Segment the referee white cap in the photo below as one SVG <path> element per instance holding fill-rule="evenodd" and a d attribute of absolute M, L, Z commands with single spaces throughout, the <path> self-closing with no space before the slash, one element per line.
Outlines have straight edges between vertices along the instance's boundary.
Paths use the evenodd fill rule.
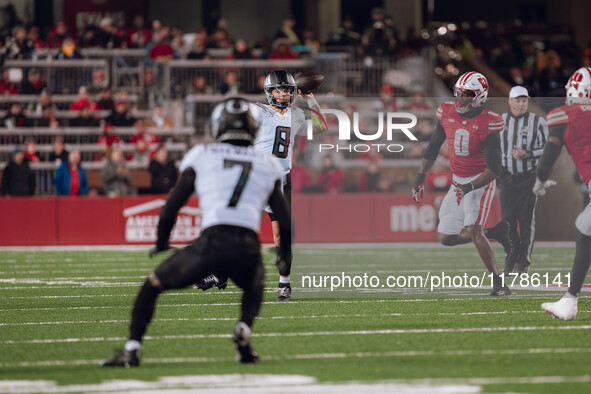
<path fill-rule="evenodd" d="M 526 88 L 522 86 L 515 86 L 510 90 L 509 97 L 510 98 L 514 98 L 526 96 L 524 97 L 530 97 Z"/>

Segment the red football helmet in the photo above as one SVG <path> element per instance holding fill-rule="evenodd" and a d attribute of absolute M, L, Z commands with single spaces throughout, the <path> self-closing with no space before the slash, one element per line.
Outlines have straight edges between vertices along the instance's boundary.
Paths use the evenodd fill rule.
<path fill-rule="evenodd" d="M 489 85 L 487 79 L 482 74 L 472 71 L 464 74 L 459 78 L 454 87 L 454 105 L 458 113 L 464 113 L 480 106 L 487 100 Z"/>

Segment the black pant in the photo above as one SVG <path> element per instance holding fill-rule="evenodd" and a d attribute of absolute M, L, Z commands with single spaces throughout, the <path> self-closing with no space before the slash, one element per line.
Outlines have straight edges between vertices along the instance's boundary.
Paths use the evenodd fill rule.
<path fill-rule="evenodd" d="M 292 188 L 292 184 L 291 175 L 289 172 L 285 177 L 285 181 L 283 185 L 283 194 L 287 202 L 289 208 L 291 213 L 291 206 Z M 268 213 L 271 221 L 277 221 L 276 217 L 273 213 L 269 212 Z"/>
<path fill-rule="evenodd" d="M 536 201 L 536 196 L 533 194 L 532 189 L 536 179 L 535 173 L 517 174 L 510 174 L 504 170 L 499 180 L 501 212 L 501 219 L 508 222 L 510 226 L 510 236 L 514 246 L 515 251 L 511 259 L 511 263 L 517 263 L 525 267 L 531 264 L 531 254 L 533 247 L 535 232 L 535 217 L 534 213 Z M 519 234 L 517 231 L 517 224 L 519 224 Z"/>
<path fill-rule="evenodd" d="M 244 290 L 241 321 L 245 321 L 250 326 L 258 313 L 262 301 L 264 285 L 264 268 L 260 251 L 260 243 L 257 234 L 252 230 L 240 227 L 227 225 L 217 225 L 204 230 L 200 237 L 187 247 L 178 251 L 166 260 L 154 271 L 162 286 L 163 290 L 184 288 L 211 274 L 229 277 L 239 287 Z"/>

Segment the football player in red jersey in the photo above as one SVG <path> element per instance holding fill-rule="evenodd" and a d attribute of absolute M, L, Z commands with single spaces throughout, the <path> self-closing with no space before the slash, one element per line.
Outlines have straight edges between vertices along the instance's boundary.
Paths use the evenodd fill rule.
<path fill-rule="evenodd" d="M 501 169 L 501 156 L 499 132 L 504 129 L 504 121 L 500 115 L 481 106 L 488 96 L 488 82 L 482 74 L 475 72 L 469 72 L 462 75 L 454 86 L 454 101 L 442 103 L 437 110 L 438 123 L 426 150 L 412 192 L 414 201 L 420 204 L 424 193 L 424 181 L 427 173 L 433 165 L 443 143 L 447 141 L 453 178 L 452 185 L 442 202 L 439 213 L 440 222 L 438 228 L 440 242 L 444 245 L 451 246 L 473 242 L 488 271 L 493 274 L 493 287 L 492 296 L 510 295 L 510 289 L 502 284 L 493 250 L 483 231 L 483 226 L 487 219 L 495 190 L 495 179 L 499 176 Z"/>
<path fill-rule="evenodd" d="M 549 112 L 547 118 L 547 123 L 549 127 L 549 137 L 544 149 L 538 169 L 536 182 L 532 191 L 538 196 L 543 195 L 548 187 L 556 183 L 548 179 L 552 168 L 559 155 L 564 144 L 571 156 L 575 165 L 588 188 L 591 188 L 591 68 L 583 67 L 573 73 L 566 85 L 566 104 Z M 569 289 L 559 301 L 541 304 L 543 308 L 554 317 L 564 320 L 574 320 L 577 313 L 577 300 L 591 262 L 591 204 L 587 204 L 583 211 L 579 214 L 575 222 L 576 232 L 576 250 L 571 275 Z"/>

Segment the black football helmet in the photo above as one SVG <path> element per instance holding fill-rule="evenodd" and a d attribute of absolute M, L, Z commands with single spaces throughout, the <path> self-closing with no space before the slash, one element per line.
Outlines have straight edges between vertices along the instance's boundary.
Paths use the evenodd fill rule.
<path fill-rule="evenodd" d="M 297 89 L 296 83 L 294 78 L 291 74 L 284 70 L 276 70 L 267 75 L 264 82 L 264 88 L 268 103 L 279 108 L 286 108 L 292 105 L 296 99 Z M 272 93 L 274 89 L 283 89 L 288 88 L 289 101 L 285 102 L 278 101 L 273 95 Z"/>
<path fill-rule="evenodd" d="M 214 108 L 211 114 L 210 125 L 211 133 L 217 143 L 228 140 L 244 140 L 253 143 L 258 133 L 259 127 L 259 117 L 258 108 L 246 99 L 238 97 L 229 98 L 218 103 Z"/>

